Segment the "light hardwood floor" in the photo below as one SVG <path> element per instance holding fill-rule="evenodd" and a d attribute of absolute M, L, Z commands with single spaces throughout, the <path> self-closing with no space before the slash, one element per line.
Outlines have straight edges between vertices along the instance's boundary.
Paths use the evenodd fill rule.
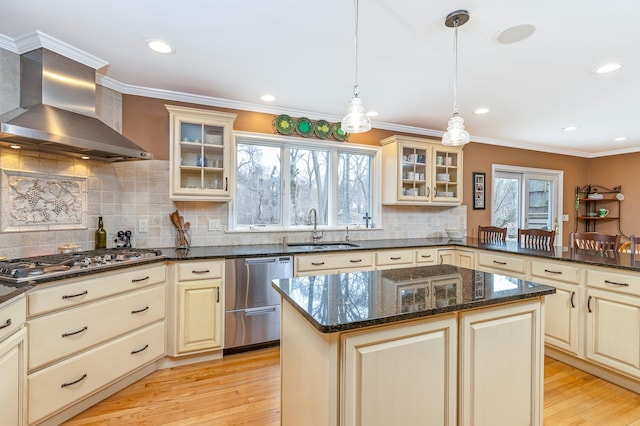
<path fill-rule="evenodd" d="M 66 426 L 108 424 L 122 425 L 279 425 L 279 351 L 277 347 L 263 350 L 228 356 L 220 360 L 157 371 L 87 410 L 65 423 Z M 640 426 L 640 395 L 617 386 L 547 357 L 545 361 L 545 378 L 544 425 L 631 425 Z"/>

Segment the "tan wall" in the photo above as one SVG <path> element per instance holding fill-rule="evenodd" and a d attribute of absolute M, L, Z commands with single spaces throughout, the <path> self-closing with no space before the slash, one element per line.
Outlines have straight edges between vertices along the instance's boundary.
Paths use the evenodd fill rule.
<path fill-rule="evenodd" d="M 640 234 L 640 226 L 634 219 L 634 213 L 640 210 L 640 186 L 634 185 L 634 181 L 640 174 L 637 165 L 640 159 L 640 153 L 613 156 L 591 159 L 475 143 L 471 143 L 464 148 L 465 183 L 463 204 L 468 206 L 467 220 L 468 235 L 476 236 L 478 225 L 490 224 L 490 208 L 483 210 L 473 210 L 472 172 L 485 172 L 487 177 L 486 205 L 490 207 L 491 193 L 491 164 L 499 164 L 560 170 L 564 171 L 564 190 L 563 211 L 571 218 L 564 225 L 563 241 L 566 246 L 569 240 L 569 233 L 575 228 L 575 188 L 589 183 L 612 187 L 621 184 L 626 198 L 622 205 L 622 230 L 625 235 Z M 274 114 L 268 114 L 228 109 L 129 95 L 123 95 L 123 134 L 153 153 L 156 159 L 169 160 L 169 130 L 168 113 L 164 105 L 169 104 L 231 112 L 239 114 L 233 126 L 237 130 L 269 134 L 275 133 L 272 126 Z M 374 129 L 364 134 L 351 135 L 348 142 L 374 145 L 378 145 L 379 141 L 398 132 Z M 603 221 L 599 223 L 598 231 L 613 233 L 618 232 L 616 223 Z M 581 223 L 578 230 L 585 229 Z"/>
<path fill-rule="evenodd" d="M 569 222 L 565 222 L 563 228 L 563 245 L 567 245 L 569 240 L 569 233 L 574 229 L 575 219 L 575 189 L 578 185 L 583 186 L 587 181 L 589 160 L 584 158 L 527 150 L 475 143 L 471 143 L 464 148 L 464 181 L 463 204 L 468 206 L 467 217 L 468 235 L 477 236 L 477 226 L 490 224 L 491 218 L 490 204 L 491 200 L 491 187 L 492 183 L 491 170 L 492 164 L 498 164 L 559 170 L 564 170 L 564 191 L 563 210 L 570 218 Z M 486 172 L 486 202 L 487 208 L 483 210 L 473 210 L 472 172 Z"/>
<path fill-rule="evenodd" d="M 617 222 L 612 220 L 596 222 L 596 231 L 613 234 L 620 233 L 627 236 L 634 235 L 640 235 L 640 221 L 637 216 L 640 212 L 640 186 L 638 182 L 640 178 L 640 153 L 627 154 L 588 159 L 588 178 L 586 183 L 595 184 L 609 188 L 620 185 L 625 199 L 620 204 L 620 230 L 618 230 Z M 616 215 L 618 207 L 616 202 L 603 207 L 610 210 L 612 215 Z"/>

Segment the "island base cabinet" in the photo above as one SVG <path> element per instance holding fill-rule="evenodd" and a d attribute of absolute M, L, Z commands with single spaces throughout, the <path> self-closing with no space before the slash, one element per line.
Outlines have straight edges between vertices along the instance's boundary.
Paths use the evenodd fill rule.
<path fill-rule="evenodd" d="M 556 347 L 577 356 L 579 348 L 578 340 L 579 332 L 579 313 L 580 299 L 577 285 L 568 284 L 557 282 L 546 282 L 542 280 L 537 281 L 541 283 L 555 286 L 557 293 L 546 296 L 545 301 L 545 343 Z"/>
<path fill-rule="evenodd" d="M 586 358 L 600 364 L 636 378 L 640 378 L 640 301 L 637 296 L 628 295 L 594 289 L 587 289 L 587 303 Z"/>
<path fill-rule="evenodd" d="M 542 333 L 544 306 L 542 299 L 467 312 L 460 314 L 460 377 L 459 424 L 479 426 L 512 425 L 542 425 L 543 371 L 543 358 Z"/>
<path fill-rule="evenodd" d="M 416 425 L 421 424 L 456 425 L 456 404 L 457 323 L 455 317 L 451 315 L 441 319 L 433 319 L 424 322 L 360 333 L 347 333 L 343 335 L 341 345 L 343 349 L 341 425 Z"/>

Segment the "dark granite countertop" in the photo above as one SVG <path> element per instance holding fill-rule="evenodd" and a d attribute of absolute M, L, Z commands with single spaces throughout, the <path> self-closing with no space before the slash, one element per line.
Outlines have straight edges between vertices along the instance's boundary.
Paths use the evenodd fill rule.
<path fill-rule="evenodd" d="M 330 333 L 395 322 L 528 299 L 555 293 L 554 287 L 497 274 L 489 273 L 448 265 L 422 267 L 313 276 L 274 280 L 273 287 L 321 333 Z"/>
<path fill-rule="evenodd" d="M 0 304 L 1 304 L 16 297 L 21 295 L 29 290 L 35 286 L 31 286 L 33 285 L 20 284 L 0 283 Z"/>

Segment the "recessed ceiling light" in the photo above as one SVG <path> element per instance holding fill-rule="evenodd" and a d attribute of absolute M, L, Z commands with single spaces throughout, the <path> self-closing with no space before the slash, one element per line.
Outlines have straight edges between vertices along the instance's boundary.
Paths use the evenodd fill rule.
<path fill-rule="evenodd" d="M 88 156 L 81 156 L 81 159 L 85 160 L 89 160 L 91 158 Z"/>
<path fill-rule="evenodd" d="M 16 149 L 21 149 L 21 146 L 19 145 L 13 144 L 9 146 L 11 147 L 9 148 Z"/>
<path fill-rule="evenodd" d="M 488 113 L 490 111 L 489 109 L 485 107 L 483 107 L 476 109 L 474 112 L 474 114 L 478 114 L 479 115 Z"/>
<path fill-rule="evenodd" d="M 499 33 L 496 38 L 497 41 L 504 44 L 509 44 L 518 42 L 524 40 L 529 37 L 535 32 L 536 28 L 534 25 L 528 24 L 521 24 L 506 29 Z"/>
<path fill-rule="evenodd" d="M 571 125 L 572 126 L 568 126 L 562 129 L 565 131 L 574 131 L 579 129 L 579 126 Z"/>
<path fill-rule="evenodd" d="M 622 67 L 622 65 L 618 63 L 609 63 L 611 64 L 606 64 L 597 68 L 595 72 L 599 74 L 607 73 L 612 72 L 618 70 Z"/>
<path fill-rule="evenodd" d="M 151 40 L 147 40 L 147 46 L 154 51 L 158 53 L 165 54 L 171 54 L 175 53 L 175 49 L 170 45 L 162 40 L 153 39 Z"/>
<path fill-rule="evenodd" d="M 269 94 L 265 94 L 261 96 L 262 101 L 271 102 L 275 101 L 275 96 Z"/>
<path fill-rule="evenodd" d="M 379 115 L 380 114 L 376 111 L 369 111 L 365 114 L 369 117 L 375 117 Z"/>
<path fill-rule="evenodd" d="M 622 137 L 617 137 L 613 139 L 614 141 L 618 142 L 627 140 L 627 137 L 621 136 Z"/>

